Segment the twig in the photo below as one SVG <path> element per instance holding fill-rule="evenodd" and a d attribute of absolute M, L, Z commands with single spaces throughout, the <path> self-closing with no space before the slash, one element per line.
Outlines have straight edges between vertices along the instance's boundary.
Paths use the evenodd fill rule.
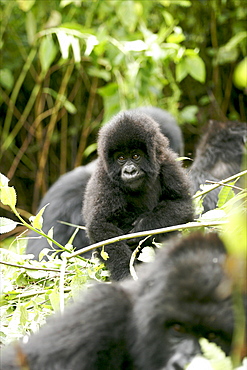
<path fill-rule="evenodd" d="M 61 273 L 61 270 L 59 269 L 54 269 L 38 267 L 34 267 L 23 265 L 15 264 L 7 262 L 1 261 L 0 259 L 0 264 L 6 265 L 8 266 L 22 268 L 30 270 L 34 270 L 38 271 L 40 270 L 44 271 L 53 272 Z M 72 272 L 66 271 L 66 273 L 70 273 Z"/>
<path fill-rule="evenodd" d="M 192 222 L 185 224 L 178 225 L 169 227 L 151 230 L 141 232 L 133 233 L 128 234 L 112 238 L 96 243 L 95 243 L 84 248 L 80 249 L 75 252 L 74 252 L 67 256 L 68 259 L 72 258 L 81 254 L 106 245 L 125 240 L 134 238 L 143 237 L 174 231 L 179 231 L 179 230 L 195 228 L 200 227 L 219 226 L 227 223 L 227 221 L 222 221 L 204 222 L 198 221 L 200 222 Z"/>
<path fill-rule="evenodd" d="M 67 261 L 68 261 L 67 258 L 63 258 L 62 263 L 60 270 L 59 288 L 59 296 L 60 306 L 60 310 L 63 314 L 64 310 L 65 303 L 64 290 L 64 284 L 65 276 Z"/>
<path fill-rule="evenodd" d="M 13 294 L 13 300 L 19 299 L 22 298 L 26 298 L 34 296 L 41 295 L 47 293 L 48 290 L 51 290 L 49 289 L 44 289 L 40 291 L 31 292 L 21 293 L 15 291 Z M 71 288 L 67 287 L 66 289 L 65 287 L 65 292 L 70 292 L 71 290 Z M 9 296 L 8 297 L 12 295 L 12 293 L 6 293 L 5 295 Z"/>
<path fill-rule="evenodd" d="M 206 180 L 206 183 L 217 184 L 232 188 L 238 190 L 240 190 L 241 191 L 245 189 L 238 187 L 234 185 L 224 184 L 224 183 L 220 181 L 216 181 Z"/>
<path fill-rule="evenodd" d="M 245 175 L 247 175 L 247 170 L 245 170 L 223 180 L 222 180 L 220 184 L 216 183 L 218 184 L 213 185 L 208 189 L 197 193 L 191 198 L 195 199 L 202 196 L 215 189 L 223 185 L 225 185 L 225 183 L 229 182 Z"/>

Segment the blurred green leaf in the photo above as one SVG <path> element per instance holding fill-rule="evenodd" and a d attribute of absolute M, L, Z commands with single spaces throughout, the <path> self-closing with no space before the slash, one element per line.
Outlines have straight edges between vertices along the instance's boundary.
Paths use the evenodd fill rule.
<path fill-rule="evenodd" d="M 14 77 L 11 71 L 7 68 L 2 68 L 4 69 L 0 69 L 0 85 L 8 90 L 11 90 L 14 84 Z"/>
<path fill-rule="evenodd" d="M 0 187 L 0 199 L 3 204 L 6 205 L 10 206 L 13 210 L 14 209 L 16 204 L 17 198 L 16 192 L 14 188 L 15 187 L 11 187 L 3 186 L 5 187 Z"/>
<path fill-rule="evenodd" d="M 43 37 L 40 44 L 39 52 L 39 56 L 42 70 L 44 74 L 47 73 L 48 70 L 55 58 L 57 54 L 57 48 L 55 44 L 52 39 L 52 36 L 50 35 L 46 35 L 48 36 Z"/>
<path fill-rule="evenodd" d="M 27 12 L 32 8 L 35 3 L 36 0 L 16 0 L 18 4 L 20 9 L 25 12 Z"/>
<path fill-rule="evenodd" d="M 32 11 L 31 11 L 27 13 L 26 18 L 26 27 L 27 37 L 29 45 L 32 45 L 34 42 L 35 41 L 35 37 L 37 29 L 37 25 L 36 21 L 37 21 Z"/>
<path fill-rule="evenodd" d="M 67 100 L 66 96 L 59 94 L 54 90 L 50 88 L 45 88 L 44 87 L 43 92 L 49 94 L 56 99 L 59 100 L 66 109 L 70 114 L 75 114 L 77 113 L 77 109 L 76 109 L 75 105 L 68 100 Z"/>
<path fill-rule="evenodd" d="M 185 58 L 186 68 L 187 72 L 195 79 L 202 83 L 204 83 L 205 82 L 206 74 L 205 64 L 203 60 L 198 56 L 194 55 L 196 56 L 188 56 Z"/>
<path fill-rule="evenodd" d="M 192 123 L 196 123 L 197 121 L 197 119 L 196 114 L 197 114 L 199 110 L 198 106 L 192 105 L 191 106 L 187 106 L 181 110 L 180 115 L 183 121 L 185 122 Z"/>
<path fill-rule="evenodd" d="M 117 14 L 121 22 L 129 31 L 129 32 L 133 32 L 135 29 L 137 24 L 138 18 L 135 9 L 135 1 L 129 0 L 124 0 L 126 1 L 121 1 L 120 0 L 119 5 L 117 8 Z"/>
<path fill-rule="evenodd" d="M 15 229 L 15 228 L 18 224 L 18 223 L 10 219 L 4 217 L 0 217 L 0 234 L 7 233 Z"/>
<path fill-rule="evenodd" d="M 235 194 L 233 190 L 233 189 L 228 186 L 224 186 L 220 191 L 218 197 L 217 207 L 221 207 L 228 201 L 233 198 Z M 229 185 L 233 185 L 236 183 L 234 182 L 230 183 L 227 184 Z"/>

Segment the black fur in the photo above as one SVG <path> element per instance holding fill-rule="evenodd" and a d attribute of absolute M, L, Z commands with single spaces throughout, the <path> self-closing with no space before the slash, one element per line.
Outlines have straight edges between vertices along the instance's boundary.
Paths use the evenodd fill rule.
<path fill-rule="evenodd" d="M 81 214 L 81 204 L 86 185 L 92 173 L 95 162 L 93 162 L 85 166 L 81 166 L 61 176 L 51 187 L 45 195 L 39 206 L 39 210 L 47 204 L 49 204 L 43 215 L 43 230 L 46 234 L 52 226 L 54 227 L 53 232 L 54 239 L 64 246 L 69 240 L 75 230 L 75 227 L 70 227 L 58 222 L 59 221 L 64 221 L 72 224 L 84 226 L 84 223 Z M 34 232 L 30 232 L 26 252 L 34 254 L 36 260 L 38 258 L 40 252 L 45 248 L 51 248 L 46 239 Z M 76 248 L 81 248 L 89 244 L 89 241 L 84 230 L 80 230 L 75 237 L 73 244 Z M 53 245 L 54 249 L 58 248 L 57 246 Z"/>
<path fill-rule="evenodd" d="M 45 195 L 40 204 L 38 210 L 49 203 L 49 207 L 45 211 L 43 215 L 43 229 L 46 234 L 53 225 L 53 235 L 54 239 L 64 246 L 69 240 L 75 229 L 57 221 L 63 221 L 81 226 L 86 225 L 81 214 L 82 200 L 86 185 L 91 175 L 96 164 L 94 160 L 92 163 L 86 166 L 81 166 L 61 176 L 51 187 Z M 147 114 L 157 121 L 163 134 L 169 139 L 170 147 L 176 152 L 181 155 L 183 150 L 183 140 L 180 128 L 177 124 L 175 118 L 169 113 L 162 109 L 154 107 L 142 107 L 135 109 L 139 112 L 142 112 Z M 51 248 L 45 238 L 40 237 L 34 232 L 29 232 L 30 238 L 27 244 L 27 253 L 32 253 L 37 260 L 40 253 L 44 248 Z M 84 230 L 79 230 L 74 240 L 73 245 L 76 250 L 85 247 L 90 243 Z M 53 245 L 54 249 L 58 249 L 56 245 Z M 91 253 L 82 255 L 85 257 Z"/>
<path fill-rule="evenodd" d="M 175 119 L 170 113 L 163 109 L 150 106 L 142 107 L 134 109 L 133 112 L 142 113 L 146 114 L 155 120 L 159 124 L 162 134 L 168 138 L 170 147 L 174 152 L 183 157 L 184 151 L 184 144 L 183 139 L 182 132 Z"/>
<path fill-rule="evenodd" d="M 241 168 L 243 160 L 244 146 L 247 136 L 247 123 L 228 121 L 229 122 L 210 121 L 206 132 L 203 136 L 197 148 L 194 162 L 190 169 L 189 174 L 193 184 L 193 192 L 200 190 L 200 185 L 206 183 L 206 180 L 219 181 L 229 177 L 241 171 Z M 219 191 L 221 190 L 221 186 L 207 194 L 203 202 L 204 212 L 215 208 L 217 204 Z"/>
<path fill-rule="evenodd" d="M 231 281 L 225 271 L 226 252 L 222 242 L 216 234 L 203 235 L 195 233 L 160 250 L 154 262 L 141 267 L 138 273 L 139 281 L 128 280 L 121 283 L 99 284 L 89 290 L 80 301 L 68 307 L 63 315 L 57 314 L 38 333 L 31 336 L 27 344 L 20 343 L 11 345 L 3 352 L 1 368 L 5 370 L 16 370 L 23 368 L 33 370 L 170 370 L 181 370 L 200 351 L 199 338 L 205 337 L 219 345 L 228 355 L 231 349 L 234 324 Z M 238 312 L 234 311 L 237 318 Z"/>
<path fill-rule="evenodd" d="M 154 229 L 184 223 L 193 220 L 192 200 L 189 191 L 190 185 L 180 163 L 176 161 L 176 155 L 168 146 L 168 140 L 161 134 L 158 124 L 147 115 L 134 112 L 121 112 L 100 130 L 98 144 L 98 159 L 97 166 L 87 185 L 84 201 L 83 214 L 86 224 L 89 237 L 92 243 L 128 233 Z M 118 280 L 127 276 L 129 272 L 129 262 L 131 254 L 131 247 L 137 247 L 139 240 L 129 240 L 129 245 L 124 241 L 104 247 L 109 256 L 105 263 L 110 271 L 112 279 Z M 138 151 L 139 163 L 132 161 L 133 156 Z M 129 160 L 123 166 L 118 159 L 122 157 Z M 165 234 L 155 237 L 156 241 L 162 241 Z M 151 244 L 150 240 L 146 243 Z"/>

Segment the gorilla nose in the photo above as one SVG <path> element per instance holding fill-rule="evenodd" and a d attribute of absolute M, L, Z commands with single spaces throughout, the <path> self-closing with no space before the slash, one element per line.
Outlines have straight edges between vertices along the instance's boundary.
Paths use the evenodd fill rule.
<path fill-rule="evenodd" d="M 126 165 L 124 169 L 124 173 L 126 176 L 133 177 L 137 175 L 138 173 L 138 172 L 135 166 L 133 165 Z"/>

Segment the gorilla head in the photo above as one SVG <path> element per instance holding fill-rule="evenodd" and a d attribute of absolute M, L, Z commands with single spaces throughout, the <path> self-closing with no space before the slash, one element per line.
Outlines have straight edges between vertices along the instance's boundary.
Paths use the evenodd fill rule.
<path fill-rule="evenodd" d="M 101 129 L 98 142 L 98 153 L 103 162 L 103 165 L 111 180 L 118 185 L 129 190 L 139 191 L 145 188 L 145 184 L 150 184 L 155 180 L 159 172 L 162 161 L 164 162 L 166 150 L 168 146 L 168 140 L 160 132 L 158 124 L 152 120 L 146 114 L 128 114 L 125 112 L 118 115 L 108 124 Z"/>
<path fill-rule="evenodd" d="M 139 298 L 134 308 L 134 324 L 139 328 L 133 346 L 138 353 L 146 352 L 144 357 L 138 357 L 138 369 L 160 369 L 173 370 L 182 369 L 197 354 L 201 352 L 199 342 L 200 337 L 204 337 L 220 346 L 227 355 L 230 351 L 234 324 L 232 301 L 232 282 L 225 272 L 226 252 L 223 244 L 216 234 L 209 234 L 205 236 L 196 233 L 160 251 L 157 257 L 160 263 L 150 265 L 145 273 L 146 284 L 139 280 L 140 287 L 138 292 Z M 156 367 L 152 367 L 152 363 L 157 363 Z"/>

